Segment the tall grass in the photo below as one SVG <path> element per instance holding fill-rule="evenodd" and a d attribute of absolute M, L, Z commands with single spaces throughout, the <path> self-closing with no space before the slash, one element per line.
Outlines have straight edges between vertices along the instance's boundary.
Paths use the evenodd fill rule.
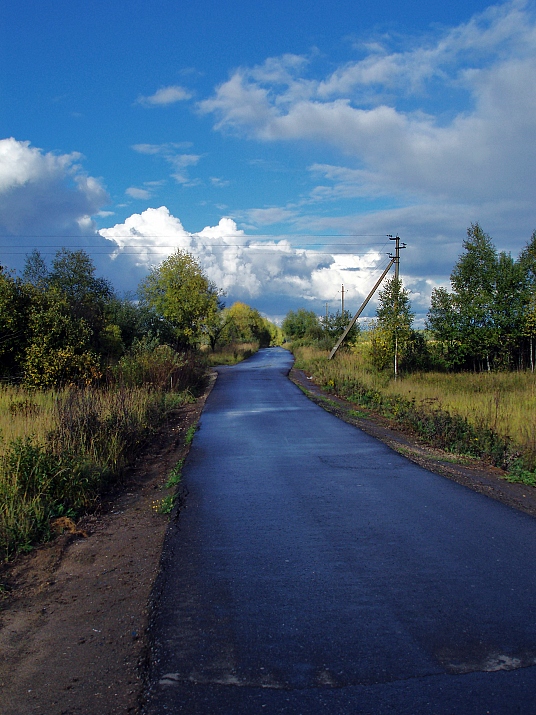
<path fill-rule="evenodd" d="M 235 343 L 222 346 L 217 350 L 213 352 L 207 349 L 204 353 L 204 357 L 208 365 L 212 367 L 220 365 L 233 365 L 238 363 L 249 357 L 259 350 L 259 346 L 258 342 L 250 343 Z"/>
<path fill-rule="evenodd" d="M 375 408 L 389 417 L 405 423 L 430 443 L 450 450 L 485 458 L 497 465 L 522 474 L 536 470 L 536 377 L 532 372 L 470 373 L 447 374 L 441 373 L 419 373 L 394 380 L 388 374 L 371 371 L 364 354 L 348 352 L 338 353 L 333 360 L 328 361 L 328 353 L 309 347 L 295 348 L 296 366 L 311 372 L 319 384 L 339 395 L 363 405 Z"/>
<path fill-rule="evenodd" d="M 190 391 L 164 393 L 148 387 L 118 387 L 102 390 L 67 390 L 60 393 L 26 392 L 22 389 L 4 388 L 0 394 L 0 427 L 2 438 L 0 445 L 0 563 L 17 552 L 29 549 L 32 544 L 49 536 L 51 518 L 64 515 L 75 516 L 92 505 L 107 486 L 117 479 L 132 460 L 145 440 L 152 434 L 169 409 L 192 399 Z"/>

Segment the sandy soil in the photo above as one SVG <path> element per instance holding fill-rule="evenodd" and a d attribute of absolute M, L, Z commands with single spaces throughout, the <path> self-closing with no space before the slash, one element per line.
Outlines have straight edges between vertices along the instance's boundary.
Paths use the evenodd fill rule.
<path fill-rule="evenodd" d="M 161 490 L 170 471 L 187 452 L 184 439 L 189 426 L 198 421 L 206 395 L 197 402 L 175 411 L 126 477 L 121 491 L 102 505 L 98 513 L 83 518 L 77 525 L 78 533 L 66 533 L 0 571 L 0 580 L 9 590 L 0 603 L 0 712 L 4 715 L 101 715 L 139 712 L 147 640 L 148 606 L 151 589 L 157 574 L 164 537 L 170 517 L 156 512 L 152 504 L 164 495 Z"/>
<path fill-rule="evenodd" d="M 123 713 L 139 713 L 148 641 L 148 607 L 152 587 L 158 572 L 161 551 L 169 518 L 154 511 L 153 502 L 162 497 L 161 489 L 170 470 L 188 452 L 183 439 L 189 426 L 198 420 L 206 395 L 203 399 L 174 413 L 159 435 L 140 458 L 126 480 L 122 492 L 103 506 L 99 513 L 84 518 L 76 527 L 87 534 L 64 534 L 51 543 L 37 549 L 0 573 L 0 581 L 10 589 L 0 604 L 0 710 L 3 715 L 107 715 Z M 349 413 L 356 407 L 323 392 L 303 372 L 293 370 L 290 377 L 305 390 L 314 401 L 381 440 L 423 466 L 536 516 L 536 489 L 504 482 L 501 471 L 476 462 L 462 465 L 451 463 L 449 455 L 425 447 L 378 416 L 360 420 Z"/>

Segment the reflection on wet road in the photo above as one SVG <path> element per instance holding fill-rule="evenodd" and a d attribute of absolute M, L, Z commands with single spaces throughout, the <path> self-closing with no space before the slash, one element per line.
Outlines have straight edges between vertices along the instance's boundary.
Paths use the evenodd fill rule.
<path fill-rule="evenodd" d="M 217 383 L 209 398 L 182 477 L 189 494 L 178 520 L 171 525 L 156 596 L 147 713 L 250 715 L 254 713 L 460 715 L 533 713 L 536 682 L 536 520 L 418 467 L 379 442 L 312 404 L 286 377 L 292 361 L 287 350 L 266 349 L 236 367 L 220 369 Z"/>

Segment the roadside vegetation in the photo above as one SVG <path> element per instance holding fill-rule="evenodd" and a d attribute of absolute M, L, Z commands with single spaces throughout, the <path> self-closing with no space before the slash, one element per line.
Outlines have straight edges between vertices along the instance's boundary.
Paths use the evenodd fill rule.
<path fill-rule="evenodd" d="M 260 347 L 281 342 L 281 332 L 244 303 L 225 308 L 222 293 L 206 277 L 192 255 L 179 250 L 151 272 L 138 289 L 139 300 L 116 296 L 109 282 L 95 276 L 95 268 L 85 251 L 60 250 L 49 267 L 37 251 L 28 256 L 22 277 L 0 270 L 0 500 L 0 563 L 50 537 L 60 518 L 75 519 L 95 506 L 103 492 L 117 483 L 145 443 L 152 437 L 171 411 L 193 400 L 205 388 L 208 365 L 245 358 Z M 174 502 L 170 494 L 164 509 Z"/>
<path fill-rule="evenodd" d="M 327 336 L 326 319 L 304 310 L 288 314 L 283 324 L 285 336 L 296 357 L 296 366 L 312 374 L 319 385 L 365 410 L 372 410 L 404 426 L 429 444 L 457 454 L 483 459 L 508 471 L 505 478 L 536 486 L 536 377 L 534 372 L 536 327 L 536 231 L 516 261 L 508 254 L 496 252 L 491 240 L 477 224 L 469 228 L 462 252 L 451 274 L 451 291 L 441 287 L 433 292 L 425 330 L 414 330 L 409 293 L 394 279 L 387 281 L 380 292 L 376 318 L 362 328 L 356 327 L 350 341 L 329 361 L 329 352 L 341 332 Z"/>

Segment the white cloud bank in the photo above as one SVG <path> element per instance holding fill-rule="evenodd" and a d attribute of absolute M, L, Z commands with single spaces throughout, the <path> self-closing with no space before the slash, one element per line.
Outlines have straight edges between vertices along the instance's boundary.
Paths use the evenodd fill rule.
<path fill-rule="evenodd" d="M 355 301 L 369 291 L 371 272 L 375 274 L 377 264 L 382 261 L 382 255 L 373 249 L 360 256 L 319 252 L 315 250 L 295 249 L 287 239 L 262 241 L 246 235 L 231 218 L 222 218 L 217 226 L 205 228 L 196 234 L 188 232 L 177 217 L 172 216 L 166 206 L 131 215 L 124 223 L 100 230 L 100 234 L 111 242 L 113 260 L 122 266 L 132 264 L 138 272 L 145 273 L 166 258 L 177 248 L 191 252 L 215 284 L 226 292 L 231 300 L 253 301 L 262 311 L 264 303 L 278 307 L 278 316 L 284 315 L 291 306 L 307 305 L 321 313 L 321 301 L 332 301 L 331 309 L 335 310 L 340 300 L 340 289 L 342 283 Z"/>
<path fill-rule="evenodd" d="M 91 218 L 109 201 L 106 191 L 98 179 L 87 175 L 80 163 L 82 157 L 79 153 L 59 154 L 32 147 L 28 141 L 18 141 L 13 138 L 0 139 L 0 234 L 14 237 L 37 236 L 83 236 L 95 228 Z"/>
<path fill-rule="evenodd" d="M 524 2 L 516 1 L 491 7 L 469 22 L 404 52 L 392 52 L 380 46 L 362 60 L 348 63 L 323 79 L 307 79 L 307 59 L 290 56 L 269 59 L 261 66 L 236 70 L 229 80 L 218 87 L 213 97 L 198 104 L 202 113 L 215 113 L 219 130 L 232 130 L 263 141 L 287 141 L 306 140 L 334 146 L 360 164 L 353 170 L 352 183 L 364 196 L 395 195 L 409 199 L 431 197 L 455 200 L 488 200 L 492 197 L 535 199 L 536 183 L 530 180 L 536 156 L 536 93 L 533 86 L 536 73 L 536 23 Z"/>

